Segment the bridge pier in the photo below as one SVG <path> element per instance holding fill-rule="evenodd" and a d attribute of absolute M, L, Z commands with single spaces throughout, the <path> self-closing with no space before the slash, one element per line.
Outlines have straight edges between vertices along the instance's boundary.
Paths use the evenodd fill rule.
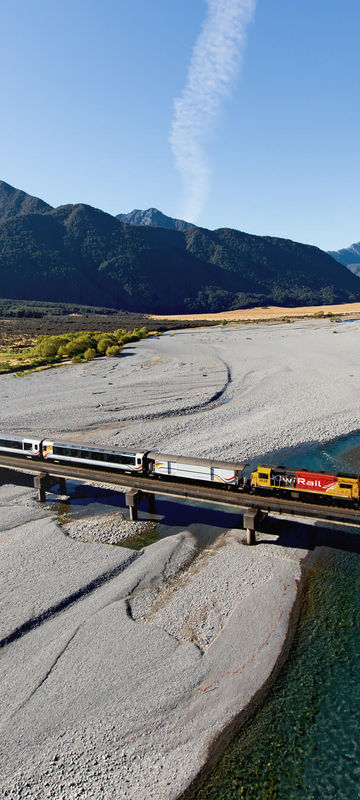
<path fill-rule="evenodd" d="M 41 472 L 34 476 L 34 486 L 38 491 L 38 500 L 41 502 L 45 502 L 46 498 L 46 489 L 48 486 L 48 474 Z"/>
<path fill-rule="evenodd" d="M 256 544 L 256 534 L 257 524 L 261 521 L 267 517 L 267 512 L 265 512 L 260 509 L 248 508 L 245 512 L 243 518 L 243 526 L 246 530 L 247 536 L 247 544 L 251 546 Z"/>
<path fill-rule="evenodd" d="M 143 493 L 139 490 L 135 489 L 131 489 L 125 493 L 125 500 L 127 507 L 128 505 L 129 511 L 130 521 L 138 521 L 138 504 L 143 498 Z"/>
<path fill-rule="evenodd" d="M 41 472 L 34 476 L 34 486 L 38 491 L 38 499 L 41 503 L 46 501 L 46 491 L 48 491 L 54 486 L 59 485 L 59 494 L 66 495 L 66 481 L 65 477 L 61 477 L 53 476 L 46 472 Z"/>

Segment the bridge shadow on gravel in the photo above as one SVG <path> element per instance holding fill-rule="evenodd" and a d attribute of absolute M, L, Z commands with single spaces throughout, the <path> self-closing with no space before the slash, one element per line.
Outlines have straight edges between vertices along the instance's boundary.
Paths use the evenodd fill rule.
<path fill-rule="evenodd" d="M 360 554 L 360 528 L 341 529 L 340 526 L 330 522 L 326 524 L 317 521 L 313 524 L 298 523 L 277 518 L 268 517 L 261 525 L 261 531 L 257 536 L 257 544 L 264 544 L 273 547 L 280 546 L 286 548 L 292 548 L 313 550 L 317 547 L 323 547 Z M 275 537 L 271 540 L 260 538 L 263 532 Z"/>
<path fill-rule="evenodd" d="M 34 487 L 34 476 L 29 474 L 24 473 L 15 471 L 12 469 L 0 468 L 0 486 L 3 486 L 5 484 L 10 484 L 18 486 L 30 487 Z"/>

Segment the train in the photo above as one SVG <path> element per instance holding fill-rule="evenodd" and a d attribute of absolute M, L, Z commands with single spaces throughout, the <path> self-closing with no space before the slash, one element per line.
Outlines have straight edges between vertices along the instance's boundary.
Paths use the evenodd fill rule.
<path fill-rule="evenodd" d="M 360 499 L 360 476 L 346 473 L 331 474 L 321 471 L 314 471 L 283 466 L 259 465 L 249 475 L 245 474 L 246 463 L 242 463 L 194 458 L 171 454 L 163 454 L 140 446 L 135 449 L 103 448 L 90 444 L 60 442 L 47 438 L 30 436 L 15 436 L 0 433 L 0 452 L 50 463 L 66 463 L 130 474 L 138 474 L 144 477 L 163 479 L 179 479 L 195 483 L 213 483 L 234 491 L 242 491 L 257 494 L 290 497 L 297 500 L 306 501 L 314 499 L 358 508 Z"/>

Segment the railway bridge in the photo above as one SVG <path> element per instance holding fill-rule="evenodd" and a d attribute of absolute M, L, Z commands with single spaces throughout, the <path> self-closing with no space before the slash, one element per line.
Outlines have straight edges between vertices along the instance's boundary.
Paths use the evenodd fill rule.
<path fill-rule="evenodd" d="M 125 497 L 131 520 L 136 520 L 138 503 L 147 498 L 152 509 L 156 495 L 192 500 L 235 508 L 244 513 L 244 527 L 247 531 L 247 541 L 250 545 L 255 544 L 255 533 L 259 524 L 270 513 L 312 518 L 318 521 L 328 521 L 345 525 L 360 526 L 360 510 L 339 506 L 308 502 L 278 497 L 258 495 L 200 484 L 185 483 L 180 480 L 170 480 L 162 481 L 158 479 L 103 470 L 69 464 L 49 464 L 0 453 L 0 468 L 23 472 L 34 476 L 34 483 L 40 501 L 45 501 L 47 491 L 59 483 L 60 492 L 66 494 L 66 479 L 107 486 L 122 487 L 126 489 Z"/>

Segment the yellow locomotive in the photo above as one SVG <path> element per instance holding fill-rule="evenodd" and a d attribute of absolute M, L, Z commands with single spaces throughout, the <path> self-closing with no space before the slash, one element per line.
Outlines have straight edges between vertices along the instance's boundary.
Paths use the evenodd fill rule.
<path fill-rule="evenodd" d="M 275 467 L 261 465 L 252 473 L 250 479 L 250 487 L 252 491 L 269 491 L 276 493 L 288 492 L 293 497 L 297 499 L 306 495 L 308 500 L 313 495 L 320 495 L 324 497 L 349 501 L 356 505 L 359 501 L 360 493 L 359 488 L 360 480 L 357 476 L 340 473 L 333 475 L 320 471 L 316 472 L 305 469 L 299 470 L 283 466 Z"/>

